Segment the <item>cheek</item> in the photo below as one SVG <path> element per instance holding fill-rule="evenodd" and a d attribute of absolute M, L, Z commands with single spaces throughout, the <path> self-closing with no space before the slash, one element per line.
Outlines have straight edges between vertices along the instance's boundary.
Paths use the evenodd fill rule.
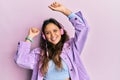
<path fill-rule="evenodd" d="M 60 31 L 56 33 L 58 34 L 56 35 L 60 35 L 61 37 L 61 32 Z"/>
<path fill-rule="evenodd" d="M 60 31 L 59 36 L 62 36 Z"/>
<path fill-rule="evenodd" d="M 49 39 L 50 37 L 50 35 L 46 35 L 46 38 Z"/>

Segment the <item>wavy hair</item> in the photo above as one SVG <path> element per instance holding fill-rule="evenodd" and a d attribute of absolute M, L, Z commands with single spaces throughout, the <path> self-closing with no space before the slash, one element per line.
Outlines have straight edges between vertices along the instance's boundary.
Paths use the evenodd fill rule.
<path fill-rule="evenodd" d="M 46 71 L 47 73 L 48 68 L 48 64 L 49 60 L 53 60 L 54 64 L 55 62 L 56 68 L 57 69 L 61 69 L 62 67 L 61 59 L 60 56 L 64 43 L 69 40 L 69 36 L 68 36 L 66 31 L 64 29 L 64 33 L 65 34 L 61 35 L 61 40 L 55 45 L 51 43 L 47 40 L 46 40 L 41 36 L 45 33 L 45 29 L 48 24 L 51 23 L 55 24 L 59 29 L 63 28 L 63 27 L 58 21 L 53 18 L 49 18 L 51 19 L 48 19 L 44 21 L 42 26 L 41 31 L 40 43 L 41 53 L 43 53 L 43 54 L 42 58 L 40 62 L 42 62 L 42 66 L 41 66 L 40 70 L 43 75 L 45 75 Z M 47 55 L 48 52 L 49 55 Z"/>

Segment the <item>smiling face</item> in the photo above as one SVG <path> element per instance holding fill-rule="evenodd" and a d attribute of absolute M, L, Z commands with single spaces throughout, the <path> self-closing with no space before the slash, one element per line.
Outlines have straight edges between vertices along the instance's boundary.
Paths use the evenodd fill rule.
<path fill-rule="evenodd" d="M 45 32 L 46 39 L 50 42 L 55 45 L 61 40 L 61 32 L 59 28 L 57 27 L 58 26 L 52 23 L 50 23 L 46 25 L 45 29 L 44 33 Z"/>

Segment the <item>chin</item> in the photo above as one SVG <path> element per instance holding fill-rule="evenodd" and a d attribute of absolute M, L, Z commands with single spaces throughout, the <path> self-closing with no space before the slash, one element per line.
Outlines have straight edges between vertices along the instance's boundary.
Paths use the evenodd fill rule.
<path fill-rule="evenodd" d="M 55 41 L 57 42 L 50 42 L 54 45 L 55 45 L 59 43 L 59 41 Z"/>
<path fill-rule="evenodd" d="M 59 42 L 55 43 L 51 43 L 54 45 L 55 45 Z"/>
<path fill-rule="evenodd" d="M 60 41 L 61 40 L 58 40 L 54 41 L 50 41 L 50 43 L 52 43 L 54 45 L 58 44 Z"/>

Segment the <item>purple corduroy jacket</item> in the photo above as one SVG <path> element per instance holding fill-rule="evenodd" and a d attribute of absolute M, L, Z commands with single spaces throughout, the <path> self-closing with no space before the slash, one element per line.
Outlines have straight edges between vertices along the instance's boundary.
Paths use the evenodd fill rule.
<path fill-rule="evenodd" d="M 80 11 L 74 14 L 78 15 L 77 16 L 77 17 L 75 16 L 69 19 L 69 20 L 72 24 L 73 25 L 75 30 L 75 34 L 73 38 L 72 38 L 64 44 L 61 55 L 60 56 L 65 62 L 68 66 L 69 71 L 71 79 L 72 80 L 90 80 L 88 75 L 84 67 L 80 58 L 80 55 L 82 51 L 87 37 L 88 31 L 88 26 L 85 19 L 83 17 L 81 12 Z M 31 80 L 37 80 L 38 74 L 38 64 L 40 60 L 40 59 L 42 56 L 40 52 L 41 52 L 41 49 L 40 48 L 36 48 L 32 50 L 30 49 L 31 45 L 31 43 L 20 41 L 18 44 L 17 52 L 15 56 L 15 60 L 16 64 L 17 64 L 22 67 L 25 68 L 34 70 L 33 71 L 33 72 Z M 43 80 L 43 77 L 41 73 L 40 74 L 40 80 Z M 42 64 L 39 65 L 39 66 L 40 67 Z"/>

